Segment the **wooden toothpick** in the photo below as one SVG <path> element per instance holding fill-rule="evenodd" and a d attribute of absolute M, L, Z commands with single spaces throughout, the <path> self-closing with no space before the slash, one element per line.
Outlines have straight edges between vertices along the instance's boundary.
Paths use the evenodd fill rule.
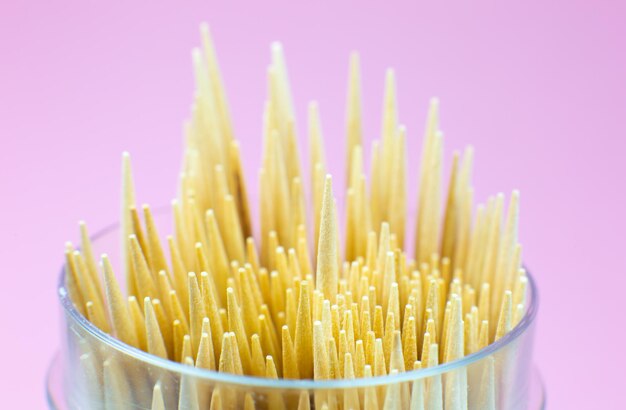
<path fill-rule="evenodd" d="M 338 278 L 339 273 L 337 264 L 338 244 L 336 241 L 336 217 L 334 199 L 332 191 L 332 178 L 328 174 L 325 181 L 319 236 L 319 244 L 317 260 L 316 286 L 328 300 L 334 300 L 337 294 Z"/>

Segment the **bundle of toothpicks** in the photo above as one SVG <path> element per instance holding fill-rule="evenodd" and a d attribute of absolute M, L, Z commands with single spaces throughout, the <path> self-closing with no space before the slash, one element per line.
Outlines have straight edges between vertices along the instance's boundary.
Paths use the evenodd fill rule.
<path fill-rule="evenodd" d="M 208 26 L 201 25 L 202 47 L 192 51 L 196 88 L 190 117 L 184 125 L 185 150 L 177 197 L 171 202 L 172 236 L 160 237 L 152 208 L 136 205 L 129 153 L 122 157 L 121 259 L 114 264 L 105 253 L 97 260 L 84 222 L 80 224 L 81 246 L 66 245 L 66 288 L 77 310 L 98 328 L 130 346 L 167 360 L 206 370 L 206 379 L 151 367 L 150 371 L 93 342 L 79 343 L 83 390 L 92 408 L 119 409 L 123 408 L 244 409 L 499 409 L 499 389 L 507 366 L 489 358 L 474 370 L 462 369 L 422 379 L 419 370 L 458 360 L 495 342 L 512 330 L 525 314 L 528 278 L 521 266 L 521 248 L 518 242 L 518 192 L 513 191 L 506 206 L 502 193 L 489 198 L 484 205 L 474 206 L 472 179 L 473 148 L 454 153 L 447 182 L 443 182 L 443 136 L 439 126 L 439 101 L 432 99 L 428 110 L 420 160 L 406 150 L 407 131 L 398 118 L 394 71 L 386 71 L 381 138 L 372 144 L 369 174 L 365 170 L 359 59 L 357 53 L 350 56 L 345 136 L 345 186 L 338 186 L 329 175 L 318 105 L 312 101 L 308 108 L 308 170 L 301 161 L 294 111 L 282 45 L 272 43 L 262 144 L 262 165 L 258 173 L 258 226 L 254 226 L 239 141 L 235 139 L 225 91 Z M 414 382 L 378 384 L 369 387 L 315 390 L 273 390 L 269 379 L 249 385 L 265 385 L 266 389 L 212 381 L 220 372 L 253 378 L 331 380 L 393 376 L 416 369 Z M 407 173 L 419 174 L 416 226 L 407 228 Z M 344 214 L 339 215 L 335 191 L 345 190 Z M 414 246 L 407 246 L 409 236 L 414 235 Z M 251 150 L 257 150 L 257 142 L 249 142 Z"/>

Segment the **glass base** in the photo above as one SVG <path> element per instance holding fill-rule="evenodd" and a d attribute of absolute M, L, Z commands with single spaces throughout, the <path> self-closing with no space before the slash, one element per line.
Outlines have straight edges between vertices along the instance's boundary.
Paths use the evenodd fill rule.
<path fill-rule="evenodd" d="M 529 409 L 535 409 L 542 410 L 546 409 L 546 392 L 542 377 L 537 368 L 533 367 L 531 379 L 530 394 L 530 402 Z"/>
<path fill-rule="evenodd" d="M 60 354 L 56 353 L 47 371 L 46 378 L 46 396 L 49 409 L 56 410 L 65 410 L 68 408 L 64 402 L 63 397 L 62 368 Z"/>
<path fill-rule="evenodd" d="M 62 366 L 59 354 L 56 354 L 51 363 L 46 376 L 46 393 L 49 410 L 69 410 L 63 398 L 63 383 Z M 546 408 L 546 394 L 544 385 L 540 374 L 535 366 L 531 379 L 530 392 L 529 410 L 542 410 Z"/>

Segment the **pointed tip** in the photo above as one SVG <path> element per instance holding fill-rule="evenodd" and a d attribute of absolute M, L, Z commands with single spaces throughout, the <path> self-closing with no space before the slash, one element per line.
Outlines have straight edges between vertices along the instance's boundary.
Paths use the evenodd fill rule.
<path fill-rule="evenodd" d="M 383 236 L 389 236 L 390 232 L 390 226 L 388 222 L 387 221 L 383 221 L 381 224 L 381 232 L 380 236 L 382 241 Z"/>
<path fill-rule="evenodd" d="M 215 214 L 213 209 L 211 208 L 206 211 L 206 218 L 212 221 L 213 220 L 215 219 Z"/>
<path fill-rule="evenodd" d="M 272 50 L 277 51 L 281 51 L 282 49 L 282 44 L 280 41 L 276 40 L 274 41 L 272 41 L 271 46 Z"/>
<path fill-rule="evenodd" d="M 325 188 L 326 188 L 330 187 L 332 190 L 332 175 L 330 174 L 326 174 L 325 179 Z"/>
<path fill-rule="evenodd" d="M 232 287 L 228 287 L 226 290 L 228 301 L 231 303 L 236 303 L 236 300 L 234 290 Z"/>
<path fill-rule="evenodd" d="M 385 72 L 387 81 L 394 81 L 395 79 L 395 71 L 392 67 L 388 67 Z"/>
<path fill-rule="evenodd" d="M 352 51 L 350 54 L 349 62 L 350 70 L 350 76 L 352 81 L 358 80 L 360 76 L 360 56 L 358 52 L 359 51 Z"/>
<path fill-rule="evenodd" d="M 197 62 L 201 61 L 202 55 L 202 53 L 199 47 L 193 47 L 191 53 L 194 63 Z"/>
<path fill-rule="evenodd" d="M 326 174 L 324 182 L 324 187 L 322 203 L 322 219 L 324 219 L 324 209 L 327 208 L 330 213 L 327 216 L 327 218 L 334 218 L 335 200 L 333 189 L 333 179 L 331 174 Z"/>

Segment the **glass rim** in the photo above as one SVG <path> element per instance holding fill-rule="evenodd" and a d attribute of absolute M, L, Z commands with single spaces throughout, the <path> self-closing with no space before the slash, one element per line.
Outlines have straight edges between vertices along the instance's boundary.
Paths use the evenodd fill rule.
<path fill-rule="evenodd" d="M 319 380 L 307 379 L 275 379 L 245 375 L 238 375 L 194 367 L 156 356 L 125 343 L 98 328 L 76 309 L 65 287 L 65 269 L 63 264 L 58 284 L 58 294 L 61 304 L 65 311 L 84 331 L 109 347 L 142 362 L 169 371 L 178 373 L 182 376 L 188 376 L 212 382 L 250 388 L 293 390 L 326 390 L 382 386 L 394 383 L 403 383 L 445 374 L 456 369 L 460 369 L 477 362 L 505 348 L 521 336 L 534 323 L 539 305 L 539 297 L 536 284 L 530 272 L 526 269 L 528 280 L 528 298 L 530 302 L 520 322 L 503 337 L 478 351 L 453 361 L 415 370 L 409 370 L 392 375 L 365 377 L 350 379 Z M 90 240 L 95 241 L 119 228 L 119 223 L 114 223 L 102 229 L 92 236 Z"/>

